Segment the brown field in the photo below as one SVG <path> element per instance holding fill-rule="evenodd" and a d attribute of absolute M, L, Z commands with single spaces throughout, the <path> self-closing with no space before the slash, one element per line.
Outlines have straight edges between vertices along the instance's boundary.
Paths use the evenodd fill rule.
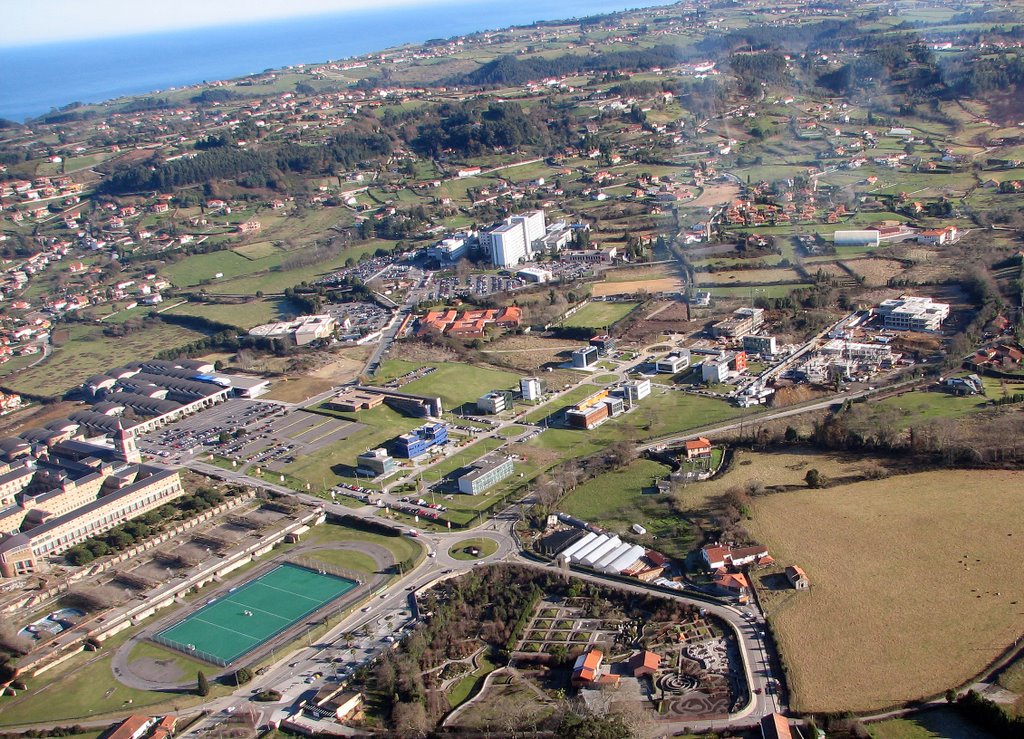
<path fill-rule="evenodd" d="M 789 452 L 763 453 L 740 449 L 735 452 L 732 463 L 727 471 L 709 480 L 688 485 L 678 496 L 686 508 L 696 511 L 704 509 L 731 487 L 745 485 L 748 481 L 756 480 L 767 486 L 803 485 L 805 475 L 809 469 L 814 468 L 827 478 L 836 479 L 863 474 L 866 469 L 877 465 L 858 456 L 827 453 L 809 449 L 800 449 Z"/>
<path fill-rule="evenodd" d="M 273 379 L 270 390 L 265 397 L 285 402 L 301 402 L 313 396 L 356 379 L 361 371 L 371 349 L 364 347 L 359 347 L 330 355 L 327 361 L 313 369 L 308 370 L 302 375 L 285 368 L 286 376 Z"/>
<path fill-rule="evenodd" d="M 686 203 L 686 207 L 711 207 L 720 205 L 733 201 L 739 194 L 739 187 L 734 184 L 723 184 L 721 185 L 710 185 L 704 186 L 702 194 L 692 202 Z"/>
<path fill-rule="evenodd" d="M 840 267 L 838 263 L 834 262 L 814 262 L 806 265 L 809 272 L 813 274 L 819 270 L 829 275 L 841 278 L 848 278 L 848 273 Z"/>
<path fill-rule="evenodd" d="M 700 285 L 714 285 L 727 286 L 732 283 L 753 284 L 782 283 L 794 283 L 801 282 L 802 278 L 795 270 L 784 268 L 776 269 L 761 269 L 722 271 L 713 273 L 698 273 L 697 280 Z"/>
<path fill-rule="evenodd" d="M 665 278 L 616 282 L 597 283 L 593 285 L 592 294 L 597 297 L 627 293 L 635 293 L 644 289 L 647 293 L 668 292 L 681 292 L 685 287 L 684 281 L 677 277 L 665 277 Z"/>
<path fill-rule="evenodd" d="M 865 279 L 865 284 L 870 287 L 885 286 L 890 279 L 902 273 L 904 269 L 902 263 L 892 260 L 873 258 L 865 258 L 843 262 L 843 264 Z"/>
<path fill-rule="evenodd" d="M 812 582 L 810 593 L 780 592 L 769 613 L 788 672 L 793 709 L 804 712 L 872 710 L 943 692 L 972 678 L 1024 631 L 1024 569 L 1018 566 L 1024 527 L 1024 473 L 1007 471 L 935 471 L 829 488 L 776 494 L 757 499 L 748 528 L 757 540 L 767 545 L 780 564 L 800 564 Z"/>
<path fill-rule="evenodd" d="M 567 361 L 569 352 L 579 347 L 579 343 L 562 339 L 538 337 L 527 335 L 506 336 L 490 343 L 481 352 L 487 360 L 503 365 L 511 364 L 525 370 L 534 370 L 547 363 L 558 363 Z"/>

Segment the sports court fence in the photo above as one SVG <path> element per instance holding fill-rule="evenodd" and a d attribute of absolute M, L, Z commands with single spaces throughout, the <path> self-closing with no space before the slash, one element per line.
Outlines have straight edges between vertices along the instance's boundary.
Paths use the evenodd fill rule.
<path fill-rule="evenodd" d="M 223 667 L 227 666 L 229 663 L 221 658 L 215 656 L 197 648 L 191 644 L 184 644 L 175 640 L 166 637 L 161 634 L 155 634 L 150 637 L 154 642 L 191 656 L 196 657 L 210 663 Z"/>
<path fill-rule="evenodd" d="M 323 574 L 327 574 L 353 581 L 358 585 L 365 584 L 366 575 L 363 573 L 357 573 L 347 569 L 307 558 L 303 557 L 296 557 L 285 560 L 288 562 L 299 567 Z"/>

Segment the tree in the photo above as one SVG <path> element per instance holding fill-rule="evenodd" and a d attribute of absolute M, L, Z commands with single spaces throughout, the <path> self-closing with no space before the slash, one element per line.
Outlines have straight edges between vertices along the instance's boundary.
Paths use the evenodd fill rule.
<path fill-rule="evenodd" d="M 240 667 L 234 674 L 235 682 L 236 686 L 241 686 L 250 682 L 254 676 L 252 670 L 247 667 Z"/>
<path fill-rule="evenodd" d="M 825 479 L 817 469 L 811 468 L 806 474 L 804 479 L 808 487 L 813 488 L 817 488 L 821 487 Z"/>
<path fill-rule="evenodd" d="M 209 695 L 210 691 L 210 686 L 207 678 L 203 671 L 199 671 L 197 674 L 197 683 L 196 694 L 201 697 L 205 697 Z"/>

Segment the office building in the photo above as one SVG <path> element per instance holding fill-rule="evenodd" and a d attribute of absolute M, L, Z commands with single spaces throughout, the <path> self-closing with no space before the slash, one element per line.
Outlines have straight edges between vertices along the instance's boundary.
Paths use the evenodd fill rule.
<path fill-rule="evenodd" d="M 689 349 L 683 349 L 671 353 L 665 357 L 658 359 L 655 364 L 656 371 L 659 373 L 670 374 L 676 374 L 689 366 L 691 358 Z"/>
<path fill-rule="evenodd" d="M 765 335 L 748 335 L 743 337 L 743 348 L 746 352 L 763 356 L 774 356 L 777 352 L 777 344 L 775 336 Z"/>
<path fill-rule="evenodd" d="M 542 380 L 535 377 L 521 378 L 520 383 L 520 389 L 523 399 L 529 401 L 538 400 L 542 397 L 544 389 Z"/>
<path fill-rule="evenodd" d="M 496 484 L 512 475 L 514 470 L 513 460 L 496 453 L 486 455 L 472 464 L 471 471 L 457 478 L 459 491 L 465 494 L 475 495 L 484 492 Z"/>
<path fill-rule="evenodd" d="M 746 352 L 727 352 L 714 357 L 707 357 L 701 366 L 702 381 L 714 384 L 726 382 L 746 369 Z"/>
<path fill-rule="evenodd" d="M 586 346 L 573 351 L 572 354 L 572 368 L 587 369 L 596 364 L 599 358 L 599 351 L 596 347 L 590 346 Z"/>
<path fill-rule="evenodd" d="M 950 308 L 949 304 L 933 302 L 930 297 L 902 296 L 898 299 L 891 299 L 883 301 L 875 311 L 882 316 L 886 328 L 897 330 L 928 331 L 938 331 L 943 321 L 949 316 Z"/>
<path fill-rule="evenodd" d="M 371 476 L 378 476 L 388 474 L 396 469 L 397 464 L 384 448 L 377 448 L 365 452 L 357 456 L 357 472 L 360 474 L 367 474 Z"/>
<path fill-rule="evenodd" d="M 598 348 L 600 356 L 604 356 L 613 351 L 616 345 L 616 339 L 606 334 L 603 334 L 592 337 L 589 341 L 589 345 Z"/>
<path fill-rule="evenodd" d="M 499 414 L 511 407 L 508 397 L 509 393 L 498 391 L 492 391 L 478 398 L 476 402 L 477 412 L 484 414 Z"/>
<path fill-rule="evenodd" d="M 732 317 L 716 323 L 712 327 L 712 336 L 739 339 L 754 332 L 764 324 L 764 309 L 744 307 L 734 311 Z"/>
<path fill-rule="evenodd" d="M 394 444 L 396 456 L 410 459 L 418 457 L 424 454 L 430 449 L 436 446 L 442 445 L 448 441 L 448 429 L 445 423 L 428 423 L 408 433 L 397 437 Z"/>
<path fill-rule="evenodd" d="M 623 391 L 624 397 L 631 407 L 643 399 L 649 396 L 651 391 L 651 384 L 650 380 L 645 379 L 643 380 L 635 380 L 626 382 L 623 386 Z"/>

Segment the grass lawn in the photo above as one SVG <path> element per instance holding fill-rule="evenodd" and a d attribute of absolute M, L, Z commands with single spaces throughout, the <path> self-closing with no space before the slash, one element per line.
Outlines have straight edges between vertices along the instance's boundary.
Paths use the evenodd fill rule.
<path fill-rule="evenodd" d="M 245 303 L 185 303 L 169 310 L 168 314 L 179 315 L 198 316 L 234 326 L 246 331 L 255 326 L 284 319 L 296 313 L 288 301 L 271 299 L 256 299 Z"/>
<path fill-rule="evenodd" d="M 911 718 L 891 719 L 866 725 L 872 739 L 943 739 L 947 738 L 966 739 L 995 739 L 992 735 L 964 719 L 952 708 L 939 708 L 941 709 L 928 711 Z"/>
<path fill-rule="evenodd" d="M 311 552 L 308 558 L 329 565 L 359 572 L 371 574 L 377 571 L 377 567 L 372 557 L 362 552 L 343 549 L 335 550 L 319 550 Z"/>
<path fill-rule="evenodd" d="M 55 348 L 50 358 L 38 365 L 5 380 L 5 384 L 17 392 L 53 397 L 61 395 L 82 382 L 90 376 L 133 360 L 151 359 L 157 352 L 185 345 L 204 337 L 202 333 L 181 327 L 160 323 L 121 337 L 104 337 L 102 326 L 74 325 L 69 328 L 69 340 Z"/>
<path fill-rule="evenodd" d="M 486 557 L 495 553 L 498 548 L 498 544 L 495 540 L 483 537 L 462 540 L 454 544 L 449 550 L 449 555 L 458 560 L 474 560 Z M 465 551 L 468 548 L 474 547 L 480 551 L 479 556 L 475 556 Z"/>
<path fill-rule="evenodd" d="M 639 523 L 657 540 L 652 545 L 666 555 L 683 558 L 694 544 L 693 533 L 687 523 L 671 511 L 671 497 L 656 492 L 656 482 L 670 472 L 668 466 L 649 460 L 636 460 L 625 469 L 601 475 L 583 484 L 562 501 L 561 509 L 565 512 L 620 534 L 628 534 L 631 525 Z"/>
<path fill-rule="evenodd" d="M 453 708 L 461 704 L 471 696 L 487 674 L 495 670 L 496 666 L 487 658 L 485 654 L 481 654 L 477 659 L 479 667 L 471 673 L 453 685 L 448 693 L 448 701 Z"/>
<path fill-rule="evenodd" d="M 422 473 L 423 479 L 430 482 L 438 481 L 454 471 L 468 466 L 485 454 L 496 449 L 504 443 L 501 439 L 489 438 L 484 438 L 466 449 L 458 451 L 448 458 Z"/>
<path fill-rule="evenodd" d="M 770 592 L 769 613 L 788 672 L 795 710 L 812 712 L 840 710 L 865 711 L 939 693 L 972 678 L 1021 633 L 1020 599 L 1024 588 L 1024 568 L 1001 566 L 1018 556 L 1024 524 L 1024 473 L 1004 471 L 956 471 L 944 470 L 815 490 L 781 493 L 757 499 L 747 529 L 782 564 L 800 564 L 811 578 L 810 592 Z"/>
<path fill-rule="evenodd" d="M 206 700 L 193 695 L 177 695 L 133 689 L 116 681 L 111 670 L 112 655 L 137 629 L 131 629 L 114 636 L 104 642 L 101 651 L 80 653 L 62 665 L 38 677 L 27 680 L 30 689 L 15 698 L 3 698 L 0 726 L 11 726 L 29 723 L 61 721 L 98 717 L 120 712 L 125 713 L 160 704 L 176 710 L 185 708 Z M 230 690 L 211 682 L 212 697 L 226 694 Z"/>
<path fill-rule="evenodd" d="M 956 396 L 945 392 L 928 390 L 914 391 L 867 404 L 871 417 L 884 418 L 891 424 L 903 429 L 938 418 L 954 418 L 991 407 L 988 401 L 1024 392 L 1024 381 L 1004 381 L 985 377 L 983 381 L 986 391 L 986 396 Z"/>
<path fill-rule="evenodd" d="M 639 304 L 635 302 L 623 302 L 619 303 L 605 302 L 591 302 L 576 312 L 561 324 L 566 327 L 579 327 L 599 329 L 604 329 L 625 317 Z"/>
<path fill-rule="evenodd" d="M 392 537 L 334 524 L 325 523 L 314 527 L 303 536 L 303 543 L 326 547 L 332 544 L 355 542 L 372 543 L 384 547 L 390 551 L 397 563 L 413 558 L 420 559 L 426 554 L 423 546 L 414 538 L 403 536 Z M 345 550 L 334 550 L 339 554 L 360 554 L 370 562 L 362 571 L 371 572 L 375 571 L 372 560 L 369 556 L 362 553 Z M 322 549 L 308 555 L 314 558 L 329 553 Z M 350 567 L 339 560 L 337 564 L 341 566 Z M 351 569 L 362 569 L 356 567 Z"/>
<path fill-rule="evenodd" d="M 327 413 L 337 417 L 358 422 L 366 426 L 347 438 L 325 446 L 301 457 L 283 469 L 286 474 L 303 481 L 311 483 L 312 488 L 318 490 L 331 487 L 341 481 L 356 481 L 354 470 L 357 456 L 368 449 L 379 447 L 392 438 L 422 425 L 422 419 L 409 418 L 382 404 L 376 408 L 358 413 Z"/>
<path fill-rule="evenodd" d="M 456 408 L 465 403 L 474 403 L 481 396 L 492 390 L 518 387 L 519 375 L 511 372 L 483 368 L 463 363 L 448 363 L 436 365 L 426 365 L 436 367 L 435 371 L 400 388 L 402 392 L 435 396 L 441 397 L 446 408 L 451 409 Z M 423 365 L 402 360 L 389 360 L 382 363 L 380 382 L 392 377 L 400 376 Z"/>

